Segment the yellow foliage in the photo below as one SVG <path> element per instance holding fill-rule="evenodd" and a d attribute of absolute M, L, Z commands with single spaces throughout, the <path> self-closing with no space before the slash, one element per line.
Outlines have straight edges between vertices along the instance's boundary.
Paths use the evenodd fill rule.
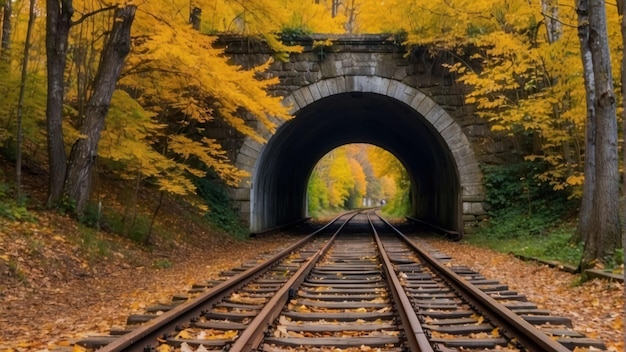
<path fill-rule="evenodd" d="M 494 0 L 480 1 L 461 0 L 452 3 L 448 1 L 435 1 L 417 5 L 422 11 L 419 19 L 408 10 L 406 20 L 414 24 L 408 38 L 408 45 L 426 45 L 433 51 L 441 50 L 455 53 L 460 57 L 470 57 L 444 66 L 456 75 L 459 81 L 471 88 L 466 97 L 466 103 L 475 105 L 478 109 L 477 114 L 490 122 L 492 130 L 514 136 L 519 140 L 530 139 L 533 143 L 521 142 L 532 147 L 519 152 L 541 158 L 550 165 L 548 170 L 539 175 L 539 179 L 552 185 L 555 190 L 573 189 L 571 194 L 578 194 L 582 181 L 575 176 L 582 173 L 586 107 L 577 29 L 573 26 L 562 26 L 562 34 L 553 42 L 548 42 L 545 25 L 547 20 L 543 15 L 540 3 L 518 0 L 503 2 Z M 559 4 L 557 20 L 563 23 L 576 23 L 577 18 L 573 7 Z M 619 49 L 618 21 L 613 7 L 609 7 L 611 42 Z M 621 57 L 621 53 L 616 50 L 613 59 Z M 475 71 L 475 62 L 481 69 Z"/>

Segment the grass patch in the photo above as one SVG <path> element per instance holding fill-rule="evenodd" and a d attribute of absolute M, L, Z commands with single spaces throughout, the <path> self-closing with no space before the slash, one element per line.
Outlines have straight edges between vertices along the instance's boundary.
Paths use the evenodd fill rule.
<path fill-rule="evenodd" d="M 468 243 L 492 249 L 501 252 L 559 262 L 577 267 L 583 252 L 583 244 L 571 245 L 569 241 L 576 229 L 577 223 L 562 220 L 570 216 L 575 205 L 566 192 L 555 192 L 550 185 L 539 181 L 537 175 L 546 170 L 546 164 L 539 162 L 524 161 L 515 164 L 490 166 L 484 167 L 487 202 L 491 205 L 489 213 L 490 221 L 482 225 L 476 233 L 466 237 Z"/>
<path fill-rule="evenodd" d="M 22 198 L 19 202 L 15 200 L 12 190 L 12 186 L 0 179 L 0 216 L 16 221 L 36 222 L 36 219 L 32 213 L 25 207 L 26 200 Z M 0 173 L 0 178 L 3 176 Z"/>
<path fill-rule="evenodd" d="M 466 237 L 466 241 L 471 244 L 492 249 L 499 252 L 508 253 L 512 253 L 518 255 L 546 260 L 555 261 L 574 266 L 578 266 L 582 254 L 583 248 L 582 244 L 572 245 L 568 243 L 576 228 L 575 224 L 567 223 L 563 223 L 553 227 L 545 228 L 541 231 L 537 233 L 531 233 L 511 235 L 494 236 L 493 228 L 480 230 L 476 233 Z M 518 227 L 526 227 L 528 226 L 517 222 Z"/>
<path fill-rule="evenodd" d="M 168 259 L 164 258 L 160 258 L 155 260 L 154 261 L 152 265 L 152 266 L 157 269 L 165 269 L 169 268 L 173 266 L 173 263 Z"/>
<path fill-rule="evenodd" d="M 89 261 L 93 261 L 109 257 L 111 254 L 111 249 L 114 244 L 99 237 L 96 229 L 91 228 L 84 225 L 80 225 L 79 228 L 80 238 L 78 238 L 78 244 L 82 251 L 86 253 L 89 259 Z"/>

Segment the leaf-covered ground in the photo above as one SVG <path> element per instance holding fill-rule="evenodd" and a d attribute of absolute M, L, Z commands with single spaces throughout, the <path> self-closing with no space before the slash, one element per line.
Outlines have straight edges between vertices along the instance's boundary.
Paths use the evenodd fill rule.
<path fill-rule="evenodd" d="M 89 261 L 82 252 L 82 247 L 74 242 L 75 225 L 70 221 L 52 226 L 15 223 L 0 219 L 0 324 L 0 351 L 44 351 L 68 345 L 77 338 L 92 334 L 106 334 L 111 327 L 124 325 L 127 315 L 142 311 L 146 305 L 157 302 L 168 303 L 173 294 L 182 293 L 194 283 L 217 276 L 220 271 L 235 267 L 259 253 L 277 248 L 292 240 L 284 236 L 237 241 L 215 235 L 197 234 L 207 242 L 195 246 L 183 245 L 166 253 L 152 253 L 138 249 L 133 243 L 111 238 L 116 247 L 106 260 Z M 50 221 L 63 221 L 55 214 Z M 160 264 L 165 258 L 168 264 L 166 269 Z"/>
<path fill-rule="evenodd" d="M 208 243 L 203 247 L 182 246 L 171 253 L 171 267 L 159 268 L 149 264 L 165 254 L 156 254 L 135 250 L 131 243 L 121 244 L 110 260 L 90 263 L 80 255 L 77 245 L 71 243 L 72 222 L 68 221 L 60 227 L 16 223 L 0 221 L 0 253 L 13 259 L 19 264 L 19 276 L 15 268 L 0 264 L 0 350 L 31 351 L 44 351 L 68 344 L 75 339 L 86 335 L 106 333 L 112 326 L 122 326 L 128 315 L 139 311 L 148 304 L 168 301 L 172 294 L 184 292 L 192 283 L 216 276 L 219 271 L 237 266 L 261 251 L 269 251 L 281 247 L 294 239 L 284 235 L 239 241 L 224 239 Z M 490 278 L 499 279 L 513 289 L 525 294 L 533 301 L 557 314 L 571 316 L 577 329 L 589 336 L 602 339 L 613 351 L 622 351 L 624 346 L 622 327 L 623 287 L 619 284 L 596 280 L 575 286 L 576 276 L 535 263 L 522 261 L 512 256 L 462 244 L 433 240 L 431 245 L 453 256 L 453 264 L 469 265 Z"/>
<path fill-rule="evenodd" d="M 451 265 L 466 265 L 479 272 L 489 279 L 497 279 L 506 284 L 512 289 L 526 295 L 530 301 L 537 303 L 540 308 L 548 309 L 555 315 L 567 316 L 571 318 L 575 329 L 590 337 L 601 339 L 611 351 L 624 351 L 624 289 L 623 284 L 601 280 L 593 280 L 582 284 L 578 284 L 579 277 L 535 262 L 528 262 L 520 260 L 512 255 L 497 253 L 487 249 L 470 246 L 466 244 L 437 240 L 432 240 L 428 243 L 433 247 L 453 257 Z"/>

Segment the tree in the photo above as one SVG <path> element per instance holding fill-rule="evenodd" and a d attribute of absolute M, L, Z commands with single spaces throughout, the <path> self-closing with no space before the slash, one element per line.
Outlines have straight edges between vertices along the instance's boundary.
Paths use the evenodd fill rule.
<path fill-rule="evenodd" d="M 179 11 L 189 5 L 185 1 L 143 3 L 133 25 L 135 51 L 130 52 L 130 34 L 125 34 L 123 46 L 115 37 L 116 26 L 128 23 L 126 32 L 130 31 L 132 19 L 125 17 L 111 23 L 104 14 L 114 11 L 115 18 L 126 6 L 118 5 L 102 8 L 90 8 L 91 4 L 76 2 L 82 17 L 72 21 L 73 4 L 69 0 L 50 4 L 48 27 L 48 46 L 57 50 L 48 50 L 49 80 L 50 93 L 47 112 L 51 177 L 48 203 L 51 207 L 65 197 L 75 205 L 77 215 L 82 212 L 90 196 L 92 169 L 98 153 L 98 143 L 102 133 L 108 134 L 104 123 L 116 85 L 127 93 L 116 102 L 134 100 L 139 104 L 130 104 L 139 115 L 152 116 L 161 127 L 144 128 L 149 134 L 140 134 L 146 139 L 117 144 L 105 152 L 115 160 L 124 162 L 137 180 L 151 177 L 163 192 L 181 194 L 194 191 L 190 178 L 203 176 L 208 168 L 212 168 L 231 185 L 236 185 L 245 174 L 231 165 L 218 142 L 202 136 L 202 130 L 207 122 L 218 116 L 242 133 L 262 141 L 256 124 L 271 131 L 275 129 L 275 119 L 290 118 L 279 98 L 269 97 L 265 89 L 279 78 L 259 79 L 269 63 L 248 71 L 229 64 L 222 51 L 211 46 L 215 39 L 199 32 L 191 26 L 188 18 L 181 18 Z M 266 10 L 258 6 L 242 8 L 249 15 L 245 27 L 255 28 L 268 21 Z M 140 147 L 129 153 L 119 151 L 122 146 L 138 144 L 160 149 L 160 157 Z M 73 48 L 71 65 L 64 73 L 65 61 L 68 46 Z M 63 130 L 62 106 L 73 116 Z M 200 11 L 196 9 L 193 26 L 202 26 Z M 69 143 L 72 148 L 67 161 L 64 148 Z M 70 37 L 69 30 L 76 27 L 80 28 Z M 121 140 L 132 139 L 127 133 Z M 125 54 L 130 54 L 123 66 Z M 68 79 L 62 80 L 63 74 L 67 74 Z M 266 31 L 268 38 L 275 36 Z M 131 165 L 144 165 L 137 169 Z"/>
<path fill-rule="evenodd" d="M 595 123 L 587 128 L 595 127 L 595 156 L 594 181 L 592 195 L 592 206 L 589 225 L 581 263 L 581 269 L 586 269 L 595 266 L 598 262 L 605 263 L 613 257 L 615 249 L 621 247 L 621 230 L 619 218 L 619 182 L 617 140 L 616 97 L 614 92 L 607 30 L 606 11 L 604 2 L 599 0 L 579 0 L 577 11 L 588 14 L 588 22 L 579 22 L 579 26 L 588 26 L 588 36 L 586 40 L 591 56 L 595 92 L 590 92 L 593 96 L 591 102 L 595 110 Z"/>
<path fill-rule="evenodd" d="M 92 176 L 94 164 L 97 158 L 98 145 L 106 116 L 110 106 L 110 102 L 126 57 L 131 49 L 131 41 L 130 32 L 136 10 L 135 6 L 129 5 L 124 7 L 117 7 L 114 12 L 112 29 L 101 57 L 97 73 L 94 80 L 92 94 L 86 104 L 84 121 L 80 130 L 81 136 L 72 147 L 66 182 L 66 191 L 70 200 L 75 201 L 76 213 L 82 214 L 90 195 Z"/>
<path fill-rule="evenodd" d="M 67 167 L 67 161 L 63 136 L 63 109 L 65 86 L 64 76 L 67 58 L 68 42 L 69 31 L 71 26 L 71 20 L 74 10 L 71 0 L 46 0 L 46 46 L 48 85 L 47 91 L 46 120 L 49 176 L 48 196 L 47 205 L 51 207 L 56 205 L 62 200 Z"/>
<path fill-rule="evenodd" d="M 24 47 L 24 52 L 22 62 L 22 69 L 17 111 L 16 147 L 16 197 L 18 202 L 22 202 L 22 193 L 21 189 L 22 185 L 22 153 L 23 131 L 22 125 L 23 117 L 24 100 L 26 84 L 32 33 L 35 19 L 35 6 L 36 0 L 30 0 L 29 11 L 29 18 L 27 28 L 27 32 Z"/>
<path fill-rule="evenodd" d="M 0 41 L 0 58 L 4 61 L 10 60 L 11 28 L 12 4 L 12 0 L 4 0 L 3 5 L 2 30 L 2 35 Z"/>
<path fill-rule="evenodd" d="M 586 103 L 585 142 L 585 150 L 584 171 L 585 181 L 583 185 L 582 192 L 579 221 L 577 229 L 569 242 L 575 244 L 586 242 L 588 233 L 590 232 L 591 218 L 593 207 L 593 199 L 595 183 L 595 150 L 596 146 L 595 133 L 596 128 L 595 100 L 595 83 L 593 65 L 591 51 L 589 44 L 589 25 L 584 25 L 578 27 L 578 32 L 580 47 L 580 56 L 582 61 Z M 589 1 L 583 0 L 577 0 L 578 23 L 588 24 L 589 19 L 587 6 Z"/>

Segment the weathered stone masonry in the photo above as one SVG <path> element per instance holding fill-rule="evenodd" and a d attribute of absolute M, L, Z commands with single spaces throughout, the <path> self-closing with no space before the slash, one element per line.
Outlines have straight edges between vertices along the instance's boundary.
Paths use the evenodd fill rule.
<path fill-rule="evenodd" d="M 385 95 L 408 105 L 432 124 L 433 131 L 440 134 L 454 158 L 461 186 L 462 216 L 465 232 L 471 232 L 474 225 L 486 217 L 484 202 L 485 198 L 480 163 L 489 162 L 495 158 L 493 151 L 489 150 L 490 132 L 486 123 L 475 115 L 473 107 L 464 104 L 464 87 L 454 82 L 454 78 L 441 65 L 449 59 L 442 55 L 432 56 L 425 50 L 416 50 L 407 56 L 405 49 L 391 38 L 379 35 L 335 37 L 332 47 L 313 47 L 313 40 L 326 39 L 326 36 L 301 38 L 296 42 L 306 48 L 302 53 L 290 54 L 288 62 L 276 61 L 266 74 L 280 78 L 280 83 L 272 89 L 271 93 L 282 97 L 293 113 L 321 99 L 338 93 L 359 92 L 369 92 Z M 221 140 L 238 167 L 255 174 L 255 166 L 264 146 L 234 132 L 224 125 L 212 131 L 212 135 Z M 243 39 L 222 37 L 220 44 L 226 46 L 226 51 L 235 63 L 248 67 L 262 63 L 269 59 L 273 54 L 266 46 Z M 238 189 L 233 189 L 231 193 L 243 219 L 251 221 L 251 180 L 245 180 Z M 264 137 L 269 140 L 272 134 L 263 130 Z"/>

